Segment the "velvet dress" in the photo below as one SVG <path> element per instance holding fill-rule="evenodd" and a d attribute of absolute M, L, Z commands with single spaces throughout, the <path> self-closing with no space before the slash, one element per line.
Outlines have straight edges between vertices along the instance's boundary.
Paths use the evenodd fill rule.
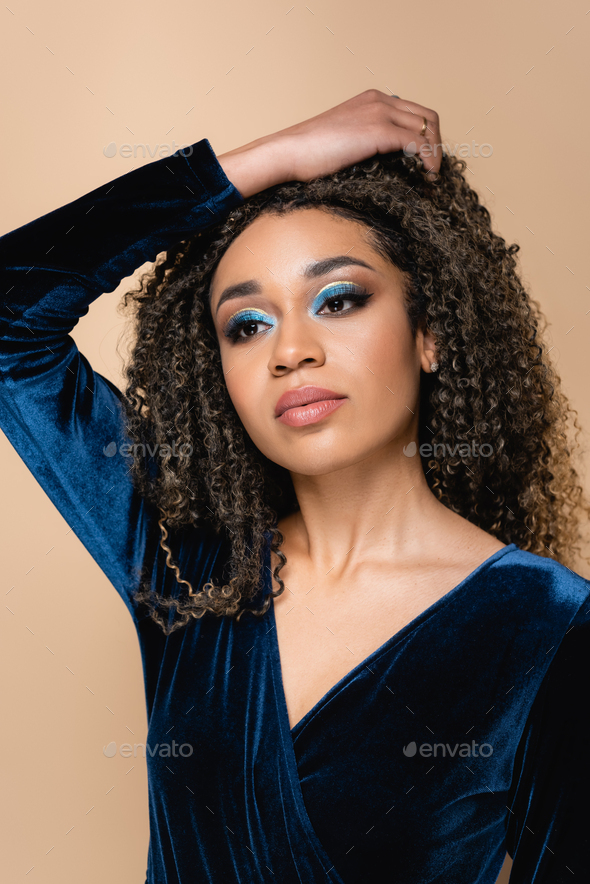
<path fill-rule="evenodd" d="M 218 220 L 244 199 L 226 177 L 207 139 L 200 140 L 187 157 L 180 152 L 134 170 L 0 238 L 1 298 L 0 325 L 0 428 L 123 599 L 135 625 L 141 650 L 149 727 L 147 734 L 150 835 L 146 877 L 148 884 L 214 884 L 268 882 L 283 884 L 495 884 L 507 850 L 514 861 L 510 884 L 573 884 L 590 881 L 589 757 L 590 583 L 564 566 L 510 544 L 493 555 L 346 674 L 290 729 L 284 692 L 273 607 L 260 619 L 247 612 L 239 621 L 207 615 L 166 637 L 132 597 L 143 567 L 160 593 L 173 595 L 180 590 L 159 543 L 158 512 L 138 494 L 130 479 L 120 391 L 90 365 L 69 334 L 91 302 L 166 248 Z M 209 579 L 219 581 L 229 550 L 209 528 L 189 528 L 173 534 L 173 551 L 182 576 L 198 589 Z M 268 536 L 261 598 L 271 590 Z"/>

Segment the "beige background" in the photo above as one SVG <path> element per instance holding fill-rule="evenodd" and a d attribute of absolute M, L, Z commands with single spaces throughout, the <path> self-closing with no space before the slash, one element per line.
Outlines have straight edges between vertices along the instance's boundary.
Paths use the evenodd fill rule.
<path fill-rule="evenodd" d="M 508 240 L 520 242 L 523 277 L 550 319 L 552 353 L 585 432 L 582 441 L 587 448 L 590 411 L 586 381 L 590 322 L 588 95 L 590 15 L 581 0 L 568 2 L 422 3 L 403 4 L 374 0 L 309 0 L 309 6 L 287 2 L 227 0 L 217 3 L 95 2 L 12 0 L 0 13 L 2 25 L 2 210 L 0 233 L 13 229 L 150 160 L 103 156 L 106 144 L 189 144 L 207 136 L 217 154 L 314 115 L 372 86 L 435 108 L 441 116 L 443 141 L 455 144 L 474 141 L 493 145 L 492 157 L 469 159 L 469 178 L 492 212 L 497 230 Z M 2 607 L 2 798 L 0 826 L 3 882 L 126 884 L 144 881 L 148 840 L 147 784 L 144 759 L 105 758 L 101 749 L 110 742 L 145 742 L 146 722 L 140 656 L 132 622 L 119 596 L 0 433 L 2 497 L 0 542 Z M 116 350 L 124 319 L 115 311 L 123 286 L 94 304 L 73 335 L 97 371 L 119 384 L 121 360 Z"/>

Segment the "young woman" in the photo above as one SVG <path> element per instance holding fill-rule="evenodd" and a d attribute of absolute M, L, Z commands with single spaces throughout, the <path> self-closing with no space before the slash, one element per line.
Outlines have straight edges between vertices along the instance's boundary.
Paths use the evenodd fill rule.
<path fill-rule="evenodd" d="M 144 166 L 2 237 L 1 426 L 20 455 L 119 592 L 136 624 L 143 660 L 151 747 L 169 745 L 169 752 L 148 753 L 151 834 L 146 882 L 208 882 L 494 884 L 507 851 L 513 859 L 512 884 L 584 881 L 590 870 L 587 804 L 590 778 L 585 738 L 590 722 L 582 687 L 590 658 L 590 584 L 569 568 L 582 541 L 580 517 L 589 513 L 567 445 L 569 408 L 540 337 L 541 315 L 517 276 L 514 246 L 492 232 L 489 214 L 463 177 L 464 162 L 442 155 L 437 114 L 415 103 L 370 90 L 310 120 L 216 158 L 207 138 L 172 156 Z M 92 368 L 68 334 L 90 303 L 148 259 L 157 263 L 125 301 L 135 310 L 136 334 L 125 396 Z"/>

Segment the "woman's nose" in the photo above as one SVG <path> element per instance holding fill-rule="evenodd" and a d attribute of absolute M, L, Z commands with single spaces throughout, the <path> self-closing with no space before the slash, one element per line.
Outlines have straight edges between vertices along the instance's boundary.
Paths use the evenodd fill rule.
<path fill-rule="evenodd" d="M 325 354 L 321 339 L 322 330 L 306 310 L 304 315 L 298 316 L 294 309 L 285 315 L 275 332 L 272 351 L 269 360 L 269 371 L 278 372 L 295 369 L 303 363 L 322 364 L 325 359 Z"/>

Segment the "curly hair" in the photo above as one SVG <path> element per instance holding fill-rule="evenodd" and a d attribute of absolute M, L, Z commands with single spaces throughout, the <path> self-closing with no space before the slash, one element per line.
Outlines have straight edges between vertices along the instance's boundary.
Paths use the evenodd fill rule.
<path fill-rule="evenodd" d="M 160 510 L 160 544 L 179 583 L 189 587 L 176 598 L 159 595 L 143 580 L 135 595 L 166 634 L 209 612 L 239 619 L 246 609 L 261 617 L 285 587 L 279 573 L 286 561 L 278 521 L 299 508 L 288 470 L 267 459 L 249 439 L 228 394 L 208 298 L 212 276 L 227 247 L 261 213 L 283 213 L 315 207 L 364 224 L 372 247 L 402 271 L 408 319 L 414 337 L 418 328 L 429 328 L 437 342 L 438 374 L 421 373 L 418 445 L 444 446 L 445 459 L 420 455 L 429 487 L 441 503 L 501 541 L 542 556 L 550 556 L 569 567 L 580 550 L 582 517 L 590 510 L 571 457 L 580 429 L 541 339 L 547 322 L 519 278 L 515 256 L 520 249 L 492 231 L 491 215 L 464 177 L 466 161 L 444 154 L 438 177 L 433 182 L 417 157 L 398 152 L 377 156 L 310 182 L 290 181 L 255 194 L 216 223 L 158 255 L 154 265 L 124 297 L 123 308 L 133 308 L 135 341 L 126 371 L 127 387 L 123 401 L 130 438 L 135 441 L 131 474 L 140 492 Z M 194 589 L 174 563 L 165 526 L 202 525 L 229 539 L 228 580 Z M 262 555 L 268 538 L 279 561 L 272 574 L 279 587 L 257 607 L 252 605 L 262 586 Z M 146 442 L 168 447 L 170 434 L 189 455 L 180 457 L 165 452 L 154 465 L 138 452 Z M 158 610 L 174 608 L 174 622 L 166 622 Z M 490 456 L 478 457 L 475 448 L 492 447 Z"/>

